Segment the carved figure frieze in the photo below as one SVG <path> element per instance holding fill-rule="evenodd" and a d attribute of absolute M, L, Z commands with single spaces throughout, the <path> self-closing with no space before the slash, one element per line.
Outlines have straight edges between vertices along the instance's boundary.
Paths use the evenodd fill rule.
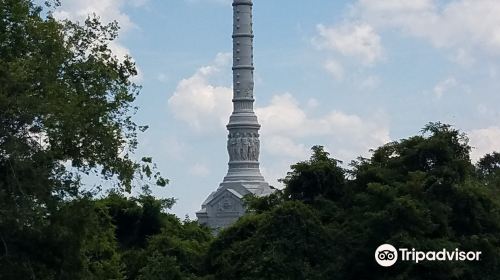
<path fill-rule="evenodd" d="M 258 161 L 260 150 L 260 141 L 257 133 L 238 133 L 232 133 L 229 135 L 227 148 L 230 157 L 230 161 Z"/>

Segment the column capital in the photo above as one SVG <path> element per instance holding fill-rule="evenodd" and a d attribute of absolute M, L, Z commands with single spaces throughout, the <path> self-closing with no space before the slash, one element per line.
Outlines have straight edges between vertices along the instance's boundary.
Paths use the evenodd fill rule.
<path fill-rule="evenodd" d="M 235 1 L 231 4 L 234 6 L 243 5 L 248 5 L 252 6 L 253 5 L 252 0 L 233 0 Z"/>

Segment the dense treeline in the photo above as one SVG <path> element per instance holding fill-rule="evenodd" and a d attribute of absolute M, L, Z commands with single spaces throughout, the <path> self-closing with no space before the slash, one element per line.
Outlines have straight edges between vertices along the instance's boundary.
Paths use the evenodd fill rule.
<path fill-rule="evenodd" d="M 102 25 L 97 18 L 91 17 L 81 25 L 67 21 L 59 22 L 50 15 L 57 1 L 47 1 L 49 6 L 43 8 L 28 0 L 1 0 L 0 5 L 0 279 L 121 279 L 124 272 L 123 258 L 118 246 L 111 213 L 93 199 L 93 193 L 82 189 L 81 178 L 83 174 L 96 174 L 113 183 L 118 192 L 130 191 L 133 186 L 147 188 L 153 185 L 164 185 L 168 182 L 157 172 L 151 159 L 147 157 L 137 161 L 132 156 L 137 144 L 137 132 L 146 128 L 135 125 L 131 118 L 135 109 L 132 104 L 140 88 L 129 80 L 138 73 L 130 58 L 119 60 L 113 55 L 108 46 L 116 37 L 118 28 L 116 23 Z M 153 228 L 140 228 L 137 236 L 149 234 Z"/>
<path fill-rule="evenodd" d="M 500 165 L 500 154 L 494 153 L 484 156 L 476 166 L 470 162 L 467 136 L 447 125 L 432 122 L 424 128 L 421 135 L 387 144 L 375 150 L 370 158 L 361 158 L 352 162 L 349 169 L 344 169 L 319 146 L 314 147 L 312 156 L 309 160 L 295 164 L 284 180 L 285 189 L 265 198 L 249 198 L 248 203 L 252 212 L 241 219 L 232 227 L 222 232 L 211 245 L 207 257 L 207 271 L 220 279 L 497 279 L 500 274 L 500 201 L 499 193 Z M 375 249 L 385 242 L 401 248 L 416 248 L 423 251 L 438 251 L 444 248 L 449 250 L 482 251 L 480 262 L 399 262 L 391 268 L 380 267 L 374 260 Z"/>
<path fill-rule="evenodd" d="M 145 129 L 132 121 L 134 99 L 140 88 L 129 80 L 137 73 L 131 58 L 118 60 L 107 46 L 117 35 L 117 24 L 102 25 L 97 18 L 91 17 L 81 25 L 66 21 L 60 22 L 51 17 L 52 6 L 42 8 L 27 0 L 1 0 L 0 5 L 0 279 L 256 279 L 497 279 L 500 274 L 500 153 L 485 155 L 476 165 L 471 162 L 467 137 L 449 125 L 431 122 L 418 135 L 379 147 L 370 158 L 359 158 L 346 167 L 332 157 L 320 146 L 313 147 L 311 159 L 293 165 L 283 181 L 285 188 L 265 198 L 246 197 L 248 214 L 216 236 L 195 221 L 181 220 L 168 212 L 175 200 L 153 198 L 150 190 L 156 185 L 163 186 L 168 183 L 157 171 L 151 157 L 133 161 L 138 132 Z M 374 260 L 374 250 L 382 243 L 423 250 L 456 249 L 483 251 L 480 262 L 401 262 L 390 268 L 379 267 Z M 96 174 L 115 186 L 105 194 L 83 188 L 82 174 Z M 128 195 L 132 188 L 142 188 L 142 194 L 135 197 Z"/>

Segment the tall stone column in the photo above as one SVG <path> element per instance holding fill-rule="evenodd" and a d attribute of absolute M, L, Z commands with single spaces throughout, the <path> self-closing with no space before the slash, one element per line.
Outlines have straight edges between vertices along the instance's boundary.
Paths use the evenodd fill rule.
<path fill-rule="evenodd" d="M 218 189 L 209 196 L 202 206 L 202 210 L 196 213 L 200 223 L 205 224 L 215 229 L 222 228 L 230 224 L 244 214 L 245 210 L 241 199 L 244 195 L 251 194 L 262 196 L 273 192 L 260 173 L 259 164 L 260 145 L 259 134 L 260 125 L 253 109 L 254 96 L 253 32 L 252 19 L 252 10 L 253 4 L 251 0 L 233 0 L 233 68 L 233 110 L 227 126 L 228 132 L 227 148 L 229 156 L 228 171 Z"/>

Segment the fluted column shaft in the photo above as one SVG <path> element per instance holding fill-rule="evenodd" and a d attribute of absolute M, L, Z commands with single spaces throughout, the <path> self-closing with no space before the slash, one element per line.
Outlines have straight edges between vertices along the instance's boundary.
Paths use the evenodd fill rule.
<path fill-rule="evenodd" d="M 234 111 L 237 112 L 247 110 L 253 111 L 253 92 L 254 86 L 253 73 L 254 69 L 253 60 L 253 42 L 252 13 L 252 1 L 234 1 L 233 6 L 233 67 Z"/>
<path fill-rule="evenodd" d="M 233 75 L 233 112 L 227 126 L 229 133 L 228 137 L 229 171 L 224 181 L 231 180 L 263 180 L 259 170 L 259 160 L 260 147 L 259 132 L 260 126 L 253 110 L 254 94 L 253 36 L 252 13 L 253 4 L 251 0 L 234 0 L 233 3 Z"/>

